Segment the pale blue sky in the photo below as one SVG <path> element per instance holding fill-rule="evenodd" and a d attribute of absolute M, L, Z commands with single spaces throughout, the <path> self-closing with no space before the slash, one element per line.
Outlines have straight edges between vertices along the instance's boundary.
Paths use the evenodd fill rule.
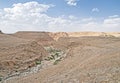
<path fill-rule="evenodd" d="M 50 10 L 49 8 L 48 15 L 53 16 L 68 15 L 74 15 L 80 17 L 87 17 L 91 16 L 96 17 L 104 17 L 112 15 L 117 15 L 115 14 L 119 15 L 120 13 L 120 0 L 77 0 L 77 5 L 75 6 L 71 6 L 66 4 L 65 0 L 0 0 L 0 8 L 3 8 L 10 7 L 15 3 L 23 3 L 32 1 L 36 1 L 43 4 L 52 4 L 56 6 L 52 8 Z M 98 8 L 99 9 L 99 13 L 93 13 L 90 11 L 94 8 Z"/>
<path fill-rule="evenodd" d="M 6 8 L 14 8 L 13 5 L 13 4 L 17 4 L 19 3 L 23 4 L 31 2 L 37 2 L 39 4 L 49 5 L 53 5 L 53 6 L 48 8 L 47 11 L 48 12 L 44 12 L 46 16 L 50 17 L 51 18 L 57 19 L 57 21 L 61 18 L 63 20 L 67 20 L 67 23 L 71 21 L 71 22 L 76 23 L 79 25 L 73 24 L 70 25 L 72 26 L 69 26 L 71 31 L 76 31 L 71 27 L 76 26 L 78 27 L 75 29 L 79 29 L 79 31 L 120 31 L 120 26 L 118 29 L 119 24 L 120 20 L 120 0 L 0 0 L 0 7 L 1 11 L 0 12 L 3 17 L 5 17 L 5 15 L 8 15 L 8 11 L 7 13 L 3 10 Z M 88 27 L 89 23 L 91 28 L 91 24 L 95 27 L 94 25 L 95 24 L 99 24 L 100 26 L 100 21 L 102 25 L 103 24 L 107 22 L 107 25 L 106 25 L 103 27 L 107 26 L 108 28 L 108 24 L 111 24 L 114 25 L 110 30 L 102 28 L 102 29 L 96 27 L 96 28 L 93 29 L 93 28 L 90 29 L 85 27 L 88 26 Z M 37 27 L 33 27 L 35 28 L 35 30 L 43 30 L 47 31 L 51 30 L 56 31 L 70 31 L 65 29 L 67 28 L 64 26 L 61 27 L 61 30 L 60 28 L 58 29 L 56 28 L 55 30 L 55 25 L 53 29 L 49 28 L 49 29 L 45 27 L 39 28 L 38 29 L 38 24 Z M 7 31 L 7 26 L 12 27 L 17 27 L 17 23 L 13 25 L 14 24 L 7 24 L 8 20 L 4 19 L 5 22 L 3 23 L 6 23 L 6 30 L 3 26 L 1 29 L 6 32 L 10 32 L 12 31 Z M 86 19 L 90 21 L 88 22 L 84 22 L 84 23 L 81 21 Z M 20 29 L 15 29 L 14 32 L 18 30 L 22 30 Z M 1 16 L 0 20 L 3 21 L 3 19 Z M 19 19 L 15 18 L 14 19 L 18 21 L 19 21 Z M 14 21 L 9 19 L 10 23 L 11 22 Z M 16 15 L 14 12 L 14 17 L 16 17 Z M 32 18 L 35 20 L 37 19 L 36 18 Z M 24 28 L 26 29 L 24 30 L 29 30 L 29 29 Z M 38 20 L 42 19 L 40 18 L 36 20 Z M 118 24 L 113 24 L 117 22 Z M 41 24 L 43 26 L 44 24 L 45 23 Z M 34 30 L 34 29 L 30 29 L 30 30 Z M 57 22 L 58 23 L 60 24 L 60 22 Z M 26 18 L 30 19 L 27 17 L 26 17 Z M 14 10 L 9 10 L 12 11 Z M 48 21 L 47 23 L 49 24 Z M 2 22 L 1 25 L 3 24 Z M 83 28 L 78 28 L 81 27 Z M 40 22 L 42 21 L 38 21 Z M 112 24 L 111 22 L 112 20 Z M 109 21 L 110 23 L 108 23 Z M 115 26 L 115 30 L 114 28 Z M 56 22 L 55 20 L 54 21 Z M 96 22 L 98 23 L 95 23 Z M 11 25 L 13 26 L 10 26 Z"/>

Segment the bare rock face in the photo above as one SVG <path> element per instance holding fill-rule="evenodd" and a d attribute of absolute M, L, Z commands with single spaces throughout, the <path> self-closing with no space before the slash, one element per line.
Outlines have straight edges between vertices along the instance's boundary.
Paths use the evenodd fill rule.
<path fill-rule="evenodd" d="M 120 37 L 120 33 L 118 32 L 58 32 L 54 33 L 50 32 L 47 34 L 55 40 L 57 40 L 62 37 L 77 37 L 90 36 L 95 36 L 108 37 Z"/>
<path fill-rule="evenodd" d="M 67 32 L 57 32 L 55 33 L 49 33 L 50 36 L 55 40 L 57 40 L 61 37 L 68 37 L 69 36 Z"/>

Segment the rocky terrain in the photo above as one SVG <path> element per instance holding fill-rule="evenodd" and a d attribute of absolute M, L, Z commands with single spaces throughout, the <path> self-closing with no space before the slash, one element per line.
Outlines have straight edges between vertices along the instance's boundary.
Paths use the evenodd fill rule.
<path fill-rule="evenodd" d="M 120 33 L 114 33 L 116 32 L 111 33 L 99 32 L 68 32 L 70 33 L 64 32 L 58 32 L 54 33 L 50 32 L 29 32 L 23 31 L 12 34 L 5 34 L 0 31 L 0 82 L 3 83 L 120 83 Z"/>

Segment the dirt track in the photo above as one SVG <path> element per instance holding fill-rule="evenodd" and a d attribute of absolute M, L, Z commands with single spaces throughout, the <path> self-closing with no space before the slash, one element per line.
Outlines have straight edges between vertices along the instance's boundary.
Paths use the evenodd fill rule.
<path fill-rule="evenodd" d="M 12 78 L 5 81 L 3 82 L 10 83 L 120 83 L 120 37 L 116 37 L 113 35 L 104 35 L 104 33 L 101 37 L 101 34 L 96 36 L 95 35 L 93 36 L 88 35 L 83 37 L 74 37 L 73 32 L 71 37 L 70 34 L 64 35 L 62 38 L 62 34 L 66 34 L 67 33 L 59 33 L 56 41 L 52 39 L 56 39 L 56 35 L 55 37 L 53 33 L 48 33 L 50 41 L 50 43 L 49 44 L 49 40 L 43 40 L 44 41 L 42 42 L 47 41 L 47 44 L 42 45 L 41 41 L 36 41 L 34 39 L 34 42 L 36 42 L 35 46 L 32 47 L 31 45 L 33 44 L 29 38 L 27 39 L 23 38 L 24 36 L 21 37 L 17 35 L 11 36 L 13 35 L 8 35 L 0 42 L 1 47 L 0 54 L 1 52 L 0 56 L 3 57 L 3 55 L 4 54 L 4 58 L 2 58 L 1 57 L 1 61 L 2 61 L 6 60 L 8 55 L 5 54 L 6 53 L 1 51 L 5 50 L 1 48 L 4 47 L 8 47 L 10 45 L 10 47 L 13 39 L 11 38 L 15 38 L 16 41 L 17 37 L 18 39 L 19 40 L 14 42 L 17 42 L 15 47 L 20 46 L 21 46 L 21 40 L 23 44 L 24 41 L 25 43 L 25 47 L 29 47 L 25 49 L 27 49 L 31 48 L 33 51 L 33 47 L 35 48 L 34 51 L 35 53 L 39 53 L 39 51 L 46 54 L 45 58 L 50 53 L 43 47 L 48 47 L 53 46 L 53 47 L 65 52 L 64 54 L 67 55 L 61 59 L 56 65 L 50 63 L 50 61 L 45 61 L 44 59 L 42 63 L 47 62 L 49 62 L 47 64 L 51 64 L 46 67 L 44 67 L 45 64 L 41 65 L 43 66 L 37 73 L 33 73 L 26 76 L 16 76 Z M 27 54 L 29 54 L 29 52 L 28 52 L 24 55 L 25 57 L 20 59 L 22 60 L 23 58 L 23 61 L 28 60 L 30 58 L 26 58 Z M 3 40 L 6 40 L 6 38 L 11 39 L 11 44 L 9 40 L 6 45 L 6 41 L 5 44 L 5 46 Z M 42 36 L 44 37 L 39 37 L 40 35 L 36 38 L 39 38 L 41 40 L 40 38 L 44 38 L 45 35 Z M 19 48 L 14 50 L 18 51 L 22 48 L 18 47 Z M 37 56 L 41 54 L 35 55 L 31 53 L 30 52 L 31 57 L 32 55 Z M 1 33 L 1 38 L 6 35 L 2 34 Z M 19 53 L 15 55 L 17 56 L 21 56 Z M 9 59 L 12 56 L 14 55 L 9 55 Z M 13 60 L 14 62 L 14 58 L 9 60 Z M 11 51 L 13 52 L 12 48 Z M 27 43 L 29 42 L 30 44 Z M 44 53 L 43 51 L 44 49 Z"/>

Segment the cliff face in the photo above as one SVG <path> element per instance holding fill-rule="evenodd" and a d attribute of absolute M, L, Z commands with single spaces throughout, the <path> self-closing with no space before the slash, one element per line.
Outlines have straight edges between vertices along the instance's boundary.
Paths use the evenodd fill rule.
<path fill-rule="evenodd" d="M 120 37 L 120 33 L 118 32 L 60 32 L 52 33 L 50 32 L 48 33 L 50 37 L 51 37 L 55 40 L 57 40 L 61 37 L 76 37 L 89 36 L 95 36 L 108 37 Z"/>
<path fill-rule="evenodd" d="M 61 37 L 69 37 L 69 36 L 67 32 L 59 32 L 53 33 L 49 32 L 48 34 L 55 40 L 57 40 Z"/>
<path fill-rule="evenodd" d="M 113 36 L 116 37 L 120 37 L 120 33 L 115 32 L 117 33 L 113 32 L 70 32 L 72 33 L 68 33 L 69 37 L 74 37 L 87 36 L 104 36 L 105 38 L 105 36 L 109 37 Z"/>

